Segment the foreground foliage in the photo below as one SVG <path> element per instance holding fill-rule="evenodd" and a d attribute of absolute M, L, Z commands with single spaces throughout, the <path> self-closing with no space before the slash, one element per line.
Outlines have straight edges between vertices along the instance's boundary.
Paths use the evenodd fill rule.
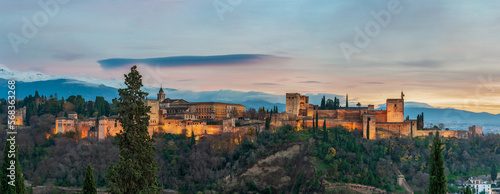
<path fill-rule="evenodd" d="M 309 155 L 315 162 L 316 174 L 293 177 L 292 184 L 282 188 L 276 188 L 275 191 L 293 191 L 295 187 L 304 192 L 321 191 L 321 180 L 325 179 L 331 182 L 344 182 L 370 185 L 390 191 L 398 191 L 396 168 L 406 177 L 408 183 L 416 193 L 426 193 L 429 181 L 429 165 L 430 147 L 433 137 L 407 138 L 393 138 L 367 141 L 361 138 L 361 131 L 351 131 L 341 128 L 332 128 L 327 130 L 328 139 L 324 142 L 324 130 L 319 130 L 314 134 L 306 130 L 296 131 L 294 127 L 286 126 L 275 130 L 251 131 L 247 133 L 236 133 L 216 135 L 208 135 L 199 139 L 194 145 L 187 133 L 178 135 L 166 134 L 156 137 L 154 160 L 159 164 L 158 181 L 160 187 L 173 189 L 189 193 L 208 190 L 223 191 L 219 181 L 230 175 L 237 175 L 262 158 L 281 150 L 294 143 L 306 143 L 309 147 Z M 82 187 L 85 177 L 86 165 L 91 162 L 98 187 L 106 186 L 107 182 L 104 175 L 109 164 L 119 162 L 119 150 L 113 137 L 99 142 L 87 138 L 78 140 L 67 137 L 62 134 L 47 137 L 43 131 L 46 124 L 52 118 L 48 116 L 34 117 L 32 129 L 19 131 L 17 138 L 19 145 L 19 159 L 25 178 L 35 185 L 49 185 Z M 449 188 L 459 184 L 458 180 L 481 174 L 490 174 L 492 163 L 500 163 L 500 135 L 489 134 L 468 139 L 444 139 L 444 147 L 445 173 L 448 178 Z M 254 185 L 249 183 L 241 186 L 237 192 L 244 193 L 255 189 Z M 6 134 L 0 134 L 1 146 L 5 145 Z M 310 181 L 306 184 L 299 184 L 302 180 Z M 290 161 L 290 165 L 300 161 Z M 310 140 L 315 135 L 315 142 Z"/>
<path fill-rule="evenodd" d="M 145 105 L 143 100 L 146 99 L 147 93 L 140 90 L 142 86 L 141 76 L 137 70 L 137 66 L 133 66 L 130 73 L 124 77 L 127 88 L 118 90 L 120 95 L 117 105 L 117 110 L 119 114 L 118 121 L 120 122 L 123 129 L 121 133 L 117 134 L 117 144 L 120 150 L 120 159 L 118 163 L 114 164 L 109 167 L 107 177 L 108 181 L 108 187 L 111 193 L 160 193 L 157 180 L 157 172 L 159 168 L 156 162 L 154 162 L 155 148 L 148 132 L 149 121 L 150 117 L 147 113 L 149 112 L 151 107 Z"/>
<path fill-rule="evenodd" d="M 430 148 L 433 137 L 405 138 L 394 137 L 386 139 L 372 140 L 361 139 L 362 133 L 356 130 L 349 132 L 345 129 L 339 128 L 328 129 L 328 139 L 324 141 L 315 141 L 314 148 L 311 153 L 318 160 L 318 166 L 324 173 L 328 182 L 336 182 L 355 183 L 377 187 L 385 190 L 394 192 L 400 190 L 396 183 L 398 173 L 400 172 L 405 176 L 408 183 L 416 193 L 428 193 L 429 175 L 430 169 L 429 157 L 432 153 Z M 444 162 L 443 170 L 447 177 L 449 185 L 446 187 L 454 189 L 462 183 L 457 180 L 465 180 L 471 176 L 490 173 L 491 163 L 500 163 L 500 134 L 488 134 L 484 136 L 478 136 L 467 139 L 446 138 L 442 143 Z M 324 132 L 317 132 L 317 136 Z"/>
<path fill-rule="evenodd" d="M 0 193 L 11 194 L 9 193 L 24 194 L 27 192 L 24 183 L 24 179 L 21 167 L 19 163 L 18 156 L 18 149 L 17 145 L 12 145 L 7 141 L 5 145 L 3 159 L 4 157 L 0 170 Z M 14 146 L 14 153 L 9 152 L 9 146 Z M 13 174 L 11 171 L 12 163 L 15 169 Z M 7 176 L 15 175 L 13 179 Z"/>
<path fill-rule="evenodd" d="M 96 194 L 97 192 L 96 185 L 93 174 L 93 170 L 90 164 L 88 164 L 86 170 L 85 179 L 83 185 L 82 193 L 85 194 Z"/>
<path fill-rule="evenodd" d="M 431 153 L 429 159 L 430 170 L 429 187 L 429 193 L 443 194 L 447 192 L 447 179 L 445 175 L 444 158 L 442 153 L 445 148 L 438 131 L 434 136 L 433 141 L 431 148 Z"/>

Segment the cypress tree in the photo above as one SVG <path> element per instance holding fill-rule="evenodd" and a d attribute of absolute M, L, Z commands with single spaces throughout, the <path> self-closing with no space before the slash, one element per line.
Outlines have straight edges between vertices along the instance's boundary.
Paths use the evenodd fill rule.
<path fill-rule="evenodd" d="M 327 142 L 328 140 L 328 134 L 326 126 L 326 120 L 325 118 L 323 125 L 323 141 Z"/>
<path fill-rule="evenodd" d="M 29 127 L 30 123 L 30 119 L 32 115 L 32 109 L 29 107 L 32 107 L 28 105 L 27 108 L 25 121 L 27 126 L 28 125 Z"/>
<path fill-rule="evenodd" d="M 266 129 L 268 129 L 269 131 L 270 127 L 270 116 L 265 118 L 267 119 L 266 120 L 265 125 Z"/>
<path fill-rule="evenodd" d="M 97 113 L 97 117 L 99 117 L 103 115 L 104 115 L 104 98 L 99 96 L 96 96 L 95 103 L 94 102 L 94 107 L 96 110 L 98 114 Z"/>
<path fill-rule="evenodd" d="M 470 185 L 467 185 L 464 189 L 464 194 L 472 194 L 472 187 L 471 189 Z"/>
<path fill-rule="evenodd" d="M 316 124 L 315 127 L 316 125 L 315 133 L 317 128 L 318 129 L 319 129 L 318 120 L 318 113 L 316 110 Z"/>
<path fill-rule="evenodd" d="M 191 134 L 191 145 L 195 145 L 196 143 L 194 132 L 192 129 Z"/>
<path fill-rule="evenodd" d="M 493 163 L 491 167 L 491 180 L 494 182 L 497 178 L 497 173 L 498 175 L 497 171 L 497 167 L 495 163 Z"/>
<path fill-rule="evenodd" d="M 7 170 L 10 159 L 9 160 L 8 155 L 9 145 L 10 147 L 9 141 L 6 141 L 5 147 L 4 150 L 4 156 L 3 158 L 4 160 L 1 167 L 0 176 L 0 193 L 15 193 L 14 189 L 16 189 L 13 187 L 8 185 L 9 178 L 7 176 L 9 173 L 9 171 Z"/>
<path fill-rule="evenodd" d="M 338 101 L 337 97 L 334 97 L 333 110 L 339 109 L 338 108 Z"/>
<path fill-rule="evenodd" d="M 149 121 L 150 117 L 147 113 L 149 112 L 151 107 L 145 105 L 143 101 L 148 94 L 140 89 L 142 86 L 142 77 L 137 70 L 137 66 L 133 66 L 130 73 L 125 76 L 125 83 L 127 87 L 118 90 L 120 97 L 117 103 L 117 112 L 119 115 L 118 120 L 121 124 L 123 129 L 120 133 L 116 135 L 117 140 L 117 144 L 120 150 L 120 159 L 118 163 L 109 166 L 106 176 L 109 182 L 107 186 L 109 189 L 110 193 L 160 193 L 157 180 L 157 172 L 159 169 L 158 165 L 154 160 L 155 152 L 154 139 L 150 138 L 148 131 Z"/>
<path fill-rule="evenodd" d="M 11 147 L 10 141 L 6 141 L 6 144 L 4 150 L 4 162 L 2 163 L 0 177 L 1 175 L 0 182 L 0 193 L 4 193 L 8 194 L 12 193 L 25 194 L 26 192 L 26 188 L 24 183 L 24 179 L 18 158 L 18 148 L 15 144 L 15 149 L 14 153 L 10 153 L 10 158 L 9 155 L 10 145 Z M 15 172 L 14 176 L 15 180 L 13 183 L 11 178 L 7 176 L 11 174 L 9 169 L 11 161 L 15 162 L 14 167 L 15 165 Z M 10 185 L 14 183 L 14 186 Z"/>
<path fill-rule="evenodd" d="M 348 106 L 348 94 L 346 94 L 346 109 Z"/>
<path fill-rule="evenodd" d="M 96 194 L 97 192 L 96 184 L 95 182 L 93 173 L 93 169 L 90 164 L 88 164 L 86 170 L 85 178 L 84 180 L 82 192 L 84 194 Z"/>
<path fill-rule="evenodd" d="M 417 129 L 420 129 L 420 126 L 419 128 L 420 124 L 420 114 L 418 114 L 417 117 Z"/>
<path fill-rule="evenodd" d="M 431 154 L 429 160 L 430 169 L 429 186 L 429 193 L 438 194 L 442 194 L 447 193 L 447 179 L 445 174 L 444 159 L 442 152 L 445 148 L 438 131 L 434 136 L 433 142 L 431 148 Z"/>
<path fill-rule="evenodd" d="M 325 97 L 324 95 L 321 101 L 321 109 L 323 110 L 327 108 L 325 108 L 326 106 L 326 102 Z"/>
<path fill-rule="evenodd" d="M 18 151 L 18 146 L 16 146 L 15 155 L 15 165 L 16 169 L 15 171 L 16 179 L 15 183 L 16 189 L 17 194 L 26 194 L 27 192 L 25 185 L 25 181 L 23 176 L 22 171 L 19 160 Z"/>
<path fill-rule="evenodd" d="M 313 113 L 312 124 L 312 131 L 314 134 L 315 130 L 315 118 Z"/>

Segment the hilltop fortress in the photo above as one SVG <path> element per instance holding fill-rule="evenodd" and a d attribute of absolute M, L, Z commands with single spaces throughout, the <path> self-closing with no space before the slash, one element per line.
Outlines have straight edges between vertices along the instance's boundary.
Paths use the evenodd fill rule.
<path fill-rule="evenodd" d="M 320 128 L 326 121 L 326 127 L 342 126 L 350 130 L 361 130 L 364 138 L 372 140 L 394 136 L 403 137 L 410 137 L 427 136 L 439 129 L 418 129 L 416 119 L 405 119 L 404 108 L 404 95 L 397 99 L 386 99 L 386 110 L 375 110 L 373 105 L 353 107 L 339 107 L 333 110 L 325 110 L 309 102 L 309 97 L 296 93 L 286 93 L 286 112 L 272 114 L 270 126 L 277 127 L 285 125 L 295 126 L 299 128 L 306 128 L 312 126 L 314 121 L 318 117 Z M 257 124 L 257 130 L 261 130 L 260 124 L 264 124 L 264 120 L 252 120 L 243 117 L 246 106 L 238 104 L 215 102 L 187 102 L 186 100 L 165 98 L 165 93 L 161 87 L 157 95 L 157 99 L 145 99 L 144 104 L 151 107 L 149 114 L 150 118 L 148 129 L 150 135 L 157 133 L 169 133 L 178 134 L 185 133 L 189 135 L 217 134 L 227 132 L 244 131 L 249 129 L 253 124 Z M 77 132 L 79 137 L 91 137 L 102 140 L 110 136 L 114 136 L 122 130 L 117 116 L 81 119 L 76 113 L 71 113 L 66 117 L 57 117 L 55 125 L 55 133 Z M 440 135 L 444 137 L 451 137 L 463 139 L 473 135 L 482 135 L 482 128 L 474 125 L 467 130 L 440 130 Z"/>
<path fill-rule="evenodd" d="M 227 103 L 213 102 L 188 102 L 182 99 L 175 99 L 165 98 L 165 93 L 161 87 L 157 95 L 157 99 L 144 99 L 145 105 L 151 107 L 149 114 L 150 117 L 148 129 L 150 136 L 156 133 L 167 133 L 180 134 L 184 132 L 189 136 L 192 132 L 196 135 L 205 134 L 215 134 L 225 132 L 231 132 L 236 129 L 235 123 L 235 119 L 241 117 L 245 111 L 245 105 Z M 55 123 L 55 133 L 66 133 L 71 131 L 79 133 L 82 138 L 87 137 L 91 137 L 102 140 L 110 136 L 114 136 L 122 130 L 121 123 L 117 120 L 118 116 L 107 117 L 103 116 L 96 118 L 79 119 L 77 113 L 71 113 L 66 117 L 57 117 Z"/>
<path fill-rule="evenodd" d="M 297 121 L 301 120 L 306 126 L 312 126 L 313 118 L 317 116 L 319 120 L 318 124 L 322 126 L 324 120 L 327 127 L 343 126 L 351 130 L 362 130 L 364 138 L 374 140 L 372 139 L 384 138 L 392 136 L 404 136 L 409 137 L 426 136 L 439 130 L 417 130 L 417 120 L 407 119 L 404 118 L 404 96 L 401 92 L 401 98 L 397 99 L 386 99 L 386 110 L 375 110 L 373 104 L 366 107 L 341 107 L 335 110 L 320 110 L 318 106 L 309 103 L 309 97 L 301 95 L 298 93 L 286 93 L 286 113 L 288 117 L 294 117 Z M 462 130 L 450 130 L 440 131 L 440 135 L 444 137 L 466 138 L 470 135 L 482 135 L 482 128 L 474 125 L 468 131 Z"/>

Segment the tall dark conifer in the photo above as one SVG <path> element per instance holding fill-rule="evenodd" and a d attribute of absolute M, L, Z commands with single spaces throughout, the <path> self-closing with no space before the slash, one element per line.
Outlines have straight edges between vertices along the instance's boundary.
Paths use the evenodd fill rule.
<path fill-rule="evenodd" d="M 438 131 L 437 131 L 433 138 L 433 142 L 431 148 L 431 154 L 429 160 L 430 169 L 429 186 L 429 193 L 438 194 L 443 194 L 447 193 L 447 179 L 445 174 L 444 159 L 442 152 L 445 148 Z"/>
<path fill-rule="evenodd" d="M 9 147 L 10 145 L 8 141 L 7 141 L 5 145 L 3 158 L 4 160 L 1 166 L 0 176 L 0 193 L 15 193 L 15 187 L 11 186 L 10 187 L 8 183 L 9 181 L 9 177 L 6 176 L 10 173 L 9 172 L 7 169 L 8 168 L 8 164 L 10 161 L 8 158 L 8 153 Z"/>
<path fill-rule="evenodd" d="M 269 131 L 270 127 L 270 123 L 271 119 L 270 116 L 272 115 L 269 115 L 269 116 L 265 118 L 265 125 L 266 129 L 268 129 Z"/>
<path fill-rule="evenodd" d="M 417 118 L 417 129 L 420 129 L 419 125 L 420 123 L 420 116 L 418 113 Z"/>
<path fill-rule="evenodd" d="M 466 194 L 473 194 L 472 189 L 468 184 L 464 189 L 463 193 Z"/>
<path fill-rule="evenodd" d="M 18 146 L 16 146 L 15 157 L 15 164 L 16 168 L 15 172 L 16 176 L 15 187 L 16 185 L 16 190 L 17 194 L 26 194 L 27 192 L 25 184 L 24 175 L 23 177 L 22 171 L 19 160 Z"/>
<path fill-rule="evenodd" d="M 127 87 L 118 90 L 120 97 L 117 104 L 117 111 L 119 115 L 118 120 L 121 123 L 123 130 L 116 136 L 118 141 L 117 144 L 120 150 L 120 161 L 116 164 L 110 165 L 106 176 L 109 182 L 108 186 L 110 193 L 159 193 L 160 189 L 158 186 L 157 178 L 158 164 L 154 161 L 155 153 L 154 140 L 150 138 L 148 131 L 149 121 L 150 117 L 147 113 L 149 112 L 151 107 L 145 105 L 144 101 L 148 93 L 141 90 L 142 84 L 142 77 L 137 70 L 137 66 L 133 66 L 130 73 L 125 76 L 125 83 Z"/>
<path fill-rule="evenodd" d="M 313 113 L 312 124 L 312 131 L 314 134 L 315 130 L 315 117 Z"/>
<path fill-rule="evenodd" d="M 14 153 L 9 153 L 10 147 L 11 146 L 10 141 L 6 141 L 6 144 L 4 150 L 4 160 L 0 169 L 0 193 L 4 194 L 24 194 L 27 192 L 25 186 L 24 179 L 18 158 L 18 148 L 16 145 Z M 14 173 L 14 183 L 11 178 L 7 176 L 11 174 L 9 169 L 11 161 L 15 162 L 14 166 L 15 168 Z M 14 186 L 11 185 L 14 184 Z"/>
<path fill-rule="evenodd" d="M 491 170 L 491 180 L 494 182 L 497 178 L 497 174 L 498 174 L 497 170 L 497 166 L 496 163 L 492 163 Z"/>
<path fill-rule="evenodd" d="M 96 194 L 97 192 L 96 183 L 94 179 L 93 170 L 90 164 L 88 164 L 86 170 L 85 178 L 84 181 L 83 185 L 82 194 Z"/>
<path fill-rule="evenodd" d="M 346 94 L 346 109 L 348 106 L 348 94 Z"/>
<path fill-rule="evenodd" d="M 191 130 L 191 138 L 190 136 L 191 140 L 191 145 L 195 145 L 196 143 L 195 135 L 194 134 L 194 130 Z"/>
<path fill-rule="evenodd" d="M 324 95 L 321 101 L 321 108 L 322 110 L 326 109 L 326 102 L 325 97 Z"/>
<path fill-rule="evenodd" d="M 326 126 L 326 120 L 325 118 L 323 125 L 323 141 L 327 142 L 328 140 L 328 132 Z"/>
<path fill-rule="evenodd" d="M 315 123 L 316 129 L 320 130 L 319 129 L 318 120 L 318 111 L 316 111 L 316 125 Z M 316 130 L 315 131 L 316 133 Z"/>

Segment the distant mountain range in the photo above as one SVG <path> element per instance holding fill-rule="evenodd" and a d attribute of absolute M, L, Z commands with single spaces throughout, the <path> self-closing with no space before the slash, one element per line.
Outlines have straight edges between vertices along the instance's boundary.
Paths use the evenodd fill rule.
<path fill-rule="evenodd" d="M 481 113 L 477 113 L 461 110 L 449 108 L 444 109 L 436 108 L 421 108 L 415 107 L 413 108 L 405 108 L 405 115 L 410 115 L 411 118 L 416 118 L 416 115 L 419 114 L 424 113 L 424 118 L 425 126 L 428 127 L 442 123 L 445 125 L 445 128 L 449 128 L 451 130 L 468 130 L 468 127 L 475 125 L 483 127 L 483 133 L 496 133 L 500 132 L 500 114 Z"/>
<path fill-rule="evenodd" d="M 95 85 L 102 85 L 115 88 L 120 88 L 125 87 L 123 80 L 111 79 L 107 80 L 91 78 L 87 77 L 69 76 L 47 75 L 39 72 L 29 71 L 15 71 L 7 69 L 6 67 L 0 64 L 0 78 L 5 79 L 10 79 L 15 78 L 16 81 L 29 82 L 33 82 L 53 80 L 60 80 L 58 79 L 66 80 L 70 80 L 79 81 L 84 84 Z"/>
<path fill-rule="evenodd" d="M 17 98 L 23 98 L 30 95 L 34 95 L 36 90 L 42 95 L 48 96 L 57 93 L 58 98 L 62 97 L 66 98 L 72 95 L 81 95 L 87 100 L 94 100 L 96 96 L 102 96 L 108 100 L 118 97 L 117 89 L 125 87 L 122 80 L 103 80 L 92 78 L 60 76 L 51 76 L 36 72 L 31 72 L 11 71 L 4 69 L 0 69 L 0 92 L 7 95 L 7 80 L 14 77 L 16 81 L 16 94 Z M 405 102 L 405 116 L 409 115 L 411 119 L 415 119 L 417 115 L 423 112 L 426 125 L 442 123 L 448 128 L 455 130 L 467 130 L 469 126 L 475 125 L 482 126 L 485 133 L 495 133 L 500 132 L 500 114 L 478 113 L 448 108 L 446 109 L 436 108 L 424 103 L 416 102 Z M 164 88 L 167 97 L 174 99 L 184 99 L 190 102 L 201 102 L 205 101 L 235 103 L 242 104 L 249 108 L 255 108 L 264 107 L 269 110 L 274 106 L 278 107 L 280 111 L 285 111 L 286 107 L 285 102 L 285 95 L 276 95 L 257 91 L 244 92 L 231 90 L 203 91 L 198 92 L 186 90 L 179 90 L 168 88 Z M 332 98 L 336 97 L 344 101 L 344 96 L 339 95 L 318 93 L 320 94 L 308 94 L 311 103 L 315 104 L 319 104 L 324 94 L 328 98 Z M 142 89 L 149 93 L 149 98 L 155 99 L 159 88 L 155 87 L 146 86 Z M 377 109 L 385 109 L 385 104 L 380 104 Z"/>

